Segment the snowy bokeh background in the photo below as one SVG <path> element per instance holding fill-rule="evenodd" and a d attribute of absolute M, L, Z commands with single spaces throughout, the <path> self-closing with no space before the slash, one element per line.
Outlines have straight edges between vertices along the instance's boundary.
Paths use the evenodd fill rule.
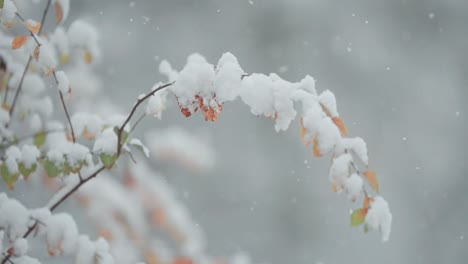
<path fill-rule="evenodd" d="M 468 2 L 459 0 L 435 1 L 399 1 L 366 0 L 340 1 L 316 0 L 173 0 L 101 1 L 71 1 L 70 21 L 80 17 L 95 24 L 101 33 L 102 57 L 97 70 L 103 75 L 104 89 L 99 96 L 121 107 L 118 111 L 126 113 L 140 93 L 146 92 L 157 81 L 164 80 L 157 70 L 161 59 L 168 59 L 178 70 L 184 65 L 187 56 L 198 51 L 214 64 L 225 51 L 233 52 L 246 72 L 276 73 L 289 81 L 298 81 L 308 73 L 316 79 L 318 92 L 329 88 L 336 94 L 340 113 L 347 124 L 351 135 L 360 136 L 367 141 L 371 165 L 378 173 L 382 193 L 390 203 L 393 215 L 393 228 L 390 241 L 382 244 L 377 233 L 363 234 L 362 229 L 349 227 L 349 212 L 353 205 L 331 191 L 327 174 L 329 158 L 313 159 L 310 149 L 301 146 L 297 121 L 287 132 L 275 133 L 271 120 L 252 116 L 242 103 L 228 103 L 216 123 L 206 123 L 199 114 L 187 119 L 181 115 L 174 100 L 162 120 L 147 119 L 137 132 L 143 137 L 148 130 L 179 126 L 203 138 L 217 151 L 214 169 L 203 173 L 187 170 L 170 163 L 153 164 L 154 169 L 165 174 L 207 235 L 209 254 L 228 256 L 240 250 L 248 252 L 255 262 L 274 263 L 464 263 L 468 257 L 468 183 L 465 153 L 466 148 L 468 81 L 467 44 Z M 29 199 L 35 194 L 24 188 L 24 198 Z M 60 210 L 73 210 L 73 203 L 69 203 Z M 71 211 L 79 220 L 81 210 Z"/>

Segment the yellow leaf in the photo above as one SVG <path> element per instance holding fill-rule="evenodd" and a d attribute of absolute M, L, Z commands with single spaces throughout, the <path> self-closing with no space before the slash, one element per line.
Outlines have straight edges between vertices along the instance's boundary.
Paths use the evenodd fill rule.
<path fill-rule="evenodd" d="M 1 107 L 5 110 L 9 112 L 10 112 L 11 107 L 6 103 L 2 103 Z"/>
<path fill-rule="evenodd" d="M 89 64 L 91 63 L 93 58 L 92 59 L 92 54 L 88 51 L 87 50 L 84 54 L 84 59 L 85 63 Z"/>
<path fill-rule="evenodd" d="M 372 171 L 366 171 L 362 173 L 364 174 L 363 175 L 366 179 L 371 187 L 378 193 L 379 191 L 379 187 L 377 179 L 376 173 Z"/>
<path fill-rule="evenodd" d="M 13 39 L 12 44 L 12 49 L 17 49 L 22 47 L 26 42 L 28 38 L 28 36 L 24 35 L 20 36 L 18 36 Z"/>
<path fill-rule="evenodd" d="M 61 64 L 66 64 L 69 60 L 69 54 L 62 54 L 59 59 Z"/>
<path fill-rule="evenodd" d="M 342 136 L 347 136 L 347 130 L 345 125 L 342 119 L 338 116 L 332 118 L 333 123 L 338 127 L 340 131 Z"/>
<path fill-rule="evenodd" d="M 331 187 L 332 187 L 333 192 L 338 192 L 338 188 L 336 184 L 332 183 Z"/>
<path fill-rule="evenodd" d="M 318 138 L 317 140 L 317 136 L 315 136 L 313 140 L 313 155 L 316 157 L 321 157 L 322 155 L 321 151 L 320 153 Z"/>
<path fill-rule="evenodd" d="M 26 22 L 26 26 L 29 31 L 34 34 L 37 34 L 39 31 L 41 27 L 41 23 L 38 22 L 33 20 L 29 20 Z"/>
<path fill-rule="evenodd" d="M 61 20 L 62 22 L 63 16 L 63 9 L 59 2 L 60 1 L 55 1 L 55 6 L 54 4 L 55 9 L 56 17 L 55 15 L 56 24 L 60 24 Z"/>

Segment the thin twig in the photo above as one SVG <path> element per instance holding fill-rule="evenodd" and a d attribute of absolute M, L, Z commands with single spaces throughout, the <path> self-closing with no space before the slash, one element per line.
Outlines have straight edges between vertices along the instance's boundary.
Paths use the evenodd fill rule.
<path fill-rule="evenodd" d="M 30 34 L 33 38 L 38 46 L 39 46 L 40 48 L 41 44 L 36 37 L 34 33 L 29 30 L 29 27 L 28 30 Z M 16 16 L 24 23 L 26 23 L 24 19 L 20 14 L 16 12 Z"/>
<path fill-rule="evenodd" d="M 119 157 L 121 153 L 122 145 L 120 141 L 125 127 L 133 116 L 139 105 L 152 96 L 157 92 L 172 85 L 176 82 L 174 81 L 160 86 L 149 93 L 143 97 L 137 100 L 137 101 L 133 107 L 127 118 L 124 122 L 120 128 L 118 132 L 117 145 L 117 157 Z"/>
<path fill-rule="evenodd" d="M 146 115 L 144 112 L 138 119 L 132 127 L 129 132 L 129 134 L 131 134 L 137 126 L 143 119 Z"/>
<path fill-rule="evenodd" d="M 10 122 L 11 122 L 14 111 L 19 94 L 21 90 L 24 79 L 25 76 L 28 70 L 33 58 L 34 57 L 30 56 L 29 57 L 28 61 L 25 67 L 17 90 L 14 97 L 12 105 L 10 111 Z M 41 26 L 37 34 L 38 35 L 40 35 L 44 27 L 44 23 L 47 16 L 48 11 L 49 11 L 52 0 L 48 0 L 41 19 Z M 8 127 L 9 123 L 5 126 Z"/>

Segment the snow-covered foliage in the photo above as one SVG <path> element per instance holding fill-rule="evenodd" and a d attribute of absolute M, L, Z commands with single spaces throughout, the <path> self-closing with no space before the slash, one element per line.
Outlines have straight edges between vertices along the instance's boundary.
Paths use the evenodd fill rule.
<path fill-rule="evenodd" d="M 295 119 L 301 125 L 300 137 L 306 146 L 310 144 L 313 156 L 332 155 L 329 178 L 334 190 L 343 194 L 354 203 L 363 201 L 363 205 L 351 214 L 351 225 L 364 225 L 365 230 L 380 230 L 383 242 L 389 240 L 392 218 L 388 204 L 380 195 L 376 174 L 369 169 L 369 158 L 365 141 L 358 137 L 348 137 L 348 131 L 338 111 L 335 95 L 330 91 L 317 92 L 314 78 L 307 76 L 297 82 L 286 81 L 276 74 L 245 73 L 235 56 L 229 52 L 222 55 L 216 64 L 211 64 L 200 54 L 191 54 L 180 71 L 174 70 L 168 61 L 162 61 L 158 70 L 168 78 L 168 83 L 157 82 L 146 94 L 138 96 L 128 114 L 122 115 L 110 104 L 97 110 L 88 110 L 93 103 L 92 95 L 99 92 L 101 82 L 94 71 L 95 59 L 100 57 L 99 34 L 95 26 L 83 20 L 76 20 L 66 24 L 70 6 L 70 0 L 47 0 L 45 4 L 54 6 L 56 27 L 46 34 L 42 34 L 42 24 L 34 20 L 23 18 L 12 0 L 0 1 L 0 22 L 9 28 L 16 22 L 23 26 L 23 35 L 12 35 L 17 32 L 0 33 L 0 41 L 10 43 L 10 47 L 0 46 L 0 88 L 2 103 L 0 110 L 0 175 L 9 190 L 31 178 L 47 187 L 55 193 L 43 208 L 29 209 L 18 200 L 10 198 L 4 193 L 0 193 L 0 249 L 3 253 L 2 262 L 33 264 L 40 261 L 29 256 L 29 237 L 33 234 L 44 241 L 49 255 L 54 257 L 67 256 L 74 259 L 75 263 L 136 263 L 144 259 L 148 263 L 221 263 L 206 251 L 208 240 L 170 184 L 143 161 L 148 157 L 157 161 L 174 160 L 192 170 L 210 170 L 215 164 L 215 153 L 207 142 L 179 128 L 147 131 L 144 142 L 131 134 L 145 116 L 162 118 L 170 100 L 175 100 L 184 116 L 189 117 L 200 111 L 206 121 L 217 121 L 226 103 L 238 100 L 247 105 L 253 115 L 273 119 L 276 132 L 287 130 Z M 70 197 L 77 198 L 81 207 L 98 231 L 98 239 L 81 233 L 72 215 L 65 213 L 54 213 L 55 209 Z M 242 252 L 230 258 L 222 258 L 222 263 L 250 263 L 250 258 Z M 172 242 L 167 243 L 153 231 L 165 233 Z M 139 109 L 143 113 L 137 121 L 133 117 Z M 66 117 L 60 122 L 52 118 Z"/>

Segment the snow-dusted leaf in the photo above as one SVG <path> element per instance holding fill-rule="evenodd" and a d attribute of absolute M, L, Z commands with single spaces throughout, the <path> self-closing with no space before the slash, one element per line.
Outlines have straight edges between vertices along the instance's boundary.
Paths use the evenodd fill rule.
<path fill-rule="evenodd" d="M 135 147 L 139 150 L 147 157 L 149 157 L 149 149 L 138 139 L 135 138 L 131 139 L 129 144 L 134 147 Z"/>
<path fill-rule="evenodd" d="M 31 33 L 36 34 L 38 33 L 41 27 L 41 23 L 38 22 L 34 20 L 28 19 L 25 24 L 27 28 Z"/>
<path fill-rule="evenodd" d="M 10 173 L 6 164 L 4 163 L 0 165 L 0 175 L 1 175 L 3 180 L 6 184 L 9 189 L 12 190 L 15 182 L 16 182 L 19 176 L 19 173 L 14 174 Z"/>
<path fill-rule="evenodd" d="M 34 172 L 37 168 L 37 164 L 33 164 L 30 168 L 26 168 L 24 164 L 25 163 L 20 163 L 18 167 L 18 168 L 20 172 L 23 176 L 25 180 L 28 180 L 29 175 Z"/>
<path fill-rule="evenodd" d="M 45 171 L 49 177 L 56 177 L 62 172 L 60 168 L 53 162 L 48 160 L 44 160 L 43 163 L 43 167 Z"/>

